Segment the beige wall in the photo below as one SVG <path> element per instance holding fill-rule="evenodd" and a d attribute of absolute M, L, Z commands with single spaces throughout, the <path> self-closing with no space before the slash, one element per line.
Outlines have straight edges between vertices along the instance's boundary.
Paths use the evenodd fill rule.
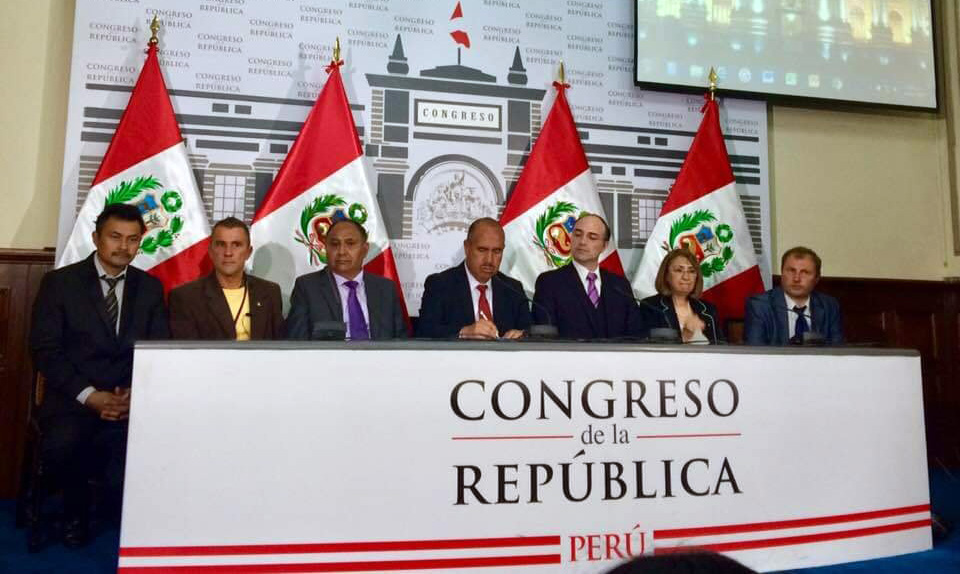
<path fill-rule="evenodd" d="M 951 155 L 957 155 L 944 114 L 875 111 L 856 108 L 841 111 L 772 105 L 770 119 L 771 182 L 774 248 L 777 252 L 795 244 L 807 244 L 825 256 L 825 274 L 833 276 L 936 279 L 960 275 L 960 258 L 954 255 L 951 209 L 960 198 L 951 179 Z M 0 8 L 0 69 L 6 81 L 0 83 L 0 172 L 6 177 L 0 198 L 0 247 L 36 248 L 55 245 L 71 50 L 74 0 L 5 0 Z M 956 85 L 956 6 L 938 4 L 949 30 L 946 39 L 948 89 Z M 956 91 L 945 94 L 953 102 Z"/>
<path fill-rule="evenodd" d="M 72 49 L 74 0 L 4 0 L 0 6 L 0 72 L 4 80 L 0 83 L 0 172 L 3 176 L 0 192 L 0 247 L 38 248 L 55 245 L 63 159 L 70 58 Z"/>

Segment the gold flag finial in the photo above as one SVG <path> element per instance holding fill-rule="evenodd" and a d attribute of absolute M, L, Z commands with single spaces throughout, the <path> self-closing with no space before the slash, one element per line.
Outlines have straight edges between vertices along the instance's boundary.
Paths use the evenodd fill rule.
<path fill-rule="evenodd" d="M 340 61 L 341 53 L 341 49 L 339 36 L 337 36 L 335 42 L 333 53 L 333 59 L 336 63 Z"/>
<path fill-rule="evenodd" d="M 160 23 L 157 15 L 155 13 L 150 25 L 151 35 L 148 44 L 152 46 L 157 45 L 159 41 L 158 39 L 158 35 L 160 28 Z"/>
<path fill-rule="evenodd" d="M 559 81 L 561 84 L 565 84 L 565 69 L 563 60 L 561 59 L 559 63 Z"/>
<path fill-rule="evenodd" d="M 718 76 L 714 68 L 715 67 L 711 67 L 708 77 L 710 83 L 709 84 L 710 99 L 713 100 L 715 99 L 715 93 L 717 88 Z"/>

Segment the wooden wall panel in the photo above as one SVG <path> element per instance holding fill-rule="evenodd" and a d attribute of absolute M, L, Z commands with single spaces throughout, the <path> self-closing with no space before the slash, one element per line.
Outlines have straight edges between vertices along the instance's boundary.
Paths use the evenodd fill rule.
<path fill-rule="evenodd" d="M 32 372 L 26 340 L 29 327 L 30 309 L 42 276 L 53 265 L 53 251 L 0 249 L 0 499 L 11 498 L 15 495 L 19 476 L 19 469 L 26 426 L 26 416 L 32 381 Z"/>

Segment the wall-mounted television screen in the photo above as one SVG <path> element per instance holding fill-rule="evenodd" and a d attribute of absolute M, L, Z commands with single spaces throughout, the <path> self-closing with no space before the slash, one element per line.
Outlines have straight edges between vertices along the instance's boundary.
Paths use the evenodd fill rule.
<path fill-rule="evenodd" d="M 937 109 L 932 0 L 635 0 L 636 40 L 635 84 L 652 88 L 706 88 L 710 67 L 716 68 L 721 90 L 744 95 L 787 96 L 928 109 Z"/>

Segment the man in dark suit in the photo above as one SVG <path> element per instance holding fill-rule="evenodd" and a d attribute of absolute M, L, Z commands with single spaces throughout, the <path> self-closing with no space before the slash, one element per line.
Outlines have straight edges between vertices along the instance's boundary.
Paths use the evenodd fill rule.
<path fill-rule="evenodd" d="M 465 261 L 459 265 L 426 278 L 418 325 L 418 336 L 428 338 L 446 338 L 455 337 L 475 339 L 521 338 L 531 322 L 528 299 L 520 282 L 499 272 L 505 241 L 504 231 L 498 222 L 491 218 L 481 218 L 471 223 L 464 245 Z"/>
<path fill-rule="evenodd" d="M 137 340 L 166 338 L 168 334 L 161 282 L 129 264 L 137 254 L 145 226 L 139 210 L 133 205 L 111 204 L 98 216 L 92 237 L 97 250 L 85 260 L 45 274 L 34 304 L 29 342 L 35 366 L 45 378 L 45 394 L 38 414 L 42 433 L 41 462 L 52 485 L 64 487 L 64 544 L 75 547 L 87 543 L 89 502 L 88 484 L 91 477 L 101 475 L 109 489 L 107 502 L 114 503 L 117 519 L 123 478 L 134 344 Z"/>
<path fill-rule="evenodd" d="M 386 340 L 407 337 L 406 323 L 396 285 L 392 280 L 363 271 L 363 263 L 369 249 L 366 230 L 358 223 L 348 219 L 339 219 L 330 226 L 326 236 L 326 252 L 328 263 L 325 269 L 297 277 L 291 296 L 291 306 L 287 321 L 288 338 L 304 340 L 320 338 L 315 328 L 320 324 L 334 322 L 346 322 L 346 340 Z"/>
<path fill-rule="evenodd" d="M 277 284 L 245 273 L 244 267 L 253 250 L 247 225 L 236 217 L 227 217 L 213 226 L 208 253 L 215 269 L 211 274 L 173 289 L 169 295 L 170 327 L 173 338 L 191 340 L 269 340 L 283 338 L 283 320 L 280 288 Z"/>
<path fill-rule="evenodd" d="M 608 245 L 611 235 L 607 224 L 599 215 L 583 214 L 576 222 L 572 236 L 572 262 L 559 268 L 542 273 L 536 280 L 534 303 L 534 318 L 536 323 L 557 325 L 560 338 L 577 339 L 604 339 L 639 335 L 643 332 L 639 310 L 628 280 L 599 268 L 599 258 Z"/>
<path fill-rule="evenodd" d="M 805 332 L 814 335 L 815 340 L 830 345 L 838 345 L 844 342 L 840 309 L 837 299 L 814 291 L 821 274 L 821 259 L 814 251 L 805 247 L 794 247 L 783 254 L 781 261 L 781 286 L 749 298 L 746 303 L 744 330 L 744 343 L 748 345 L 774 345 L 803 344 Z"/>

